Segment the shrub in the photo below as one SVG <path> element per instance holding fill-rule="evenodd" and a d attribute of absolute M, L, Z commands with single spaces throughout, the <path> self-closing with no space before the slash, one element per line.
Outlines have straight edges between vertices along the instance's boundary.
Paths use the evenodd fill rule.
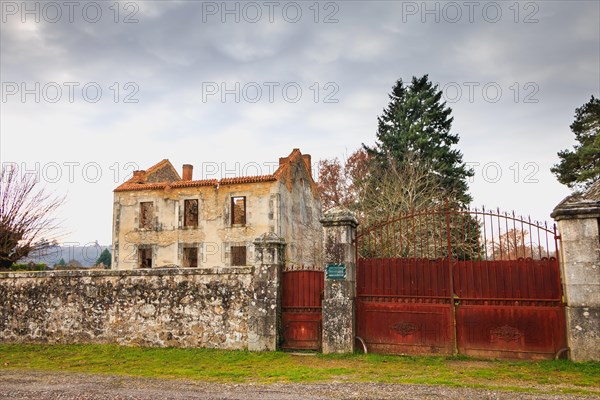
<path fill-rule="evenodd" d="M 47 270 L 47 264 L 43 263 L 37 263 L 30 262 L 32 263 L 13 264 L 10 268 L 11 271 L 42 271 Z"/>

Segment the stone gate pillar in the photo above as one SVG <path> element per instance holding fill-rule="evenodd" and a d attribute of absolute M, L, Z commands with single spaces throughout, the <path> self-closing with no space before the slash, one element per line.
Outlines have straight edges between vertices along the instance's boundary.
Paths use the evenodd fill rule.
<path fill-rule="evenodd" d="M 584 193 L 569 196 L 554 209 L 552 216 L 557 222 L 561 240 L 561 270 L 566 307 L 567 337 L 570 353 L 570 358 L 574 361 L 600 361 L 600 180 Z"/>
<path fill-rule="evenodd" d="M 277 351 L 279 329 L 281 314 L 281 294 L 281 273 L 284 262 L 285 241 L 273 233 L 265 233 L 253 241 L 255 249 L 255 268 L 253 278 L 253 298 L 249 306 L 248 317 L 248 351 Z"/>
<path fill-rule="evenodd" d="M 357 221 L 353 213 L 345 209 L 335 208 L 325 213 L 321 221 L 324 230 L 323 239 L 323 244 L 325 268 L 325 275 L 324 296 L 322 304 L 322 349 L 324 354 L 335 353 L 354 353 L 355 328 L 354 317 L 354 301 L 356 293 L 356 267 L 355 250 L 353 242 L 356 234 Z"/>

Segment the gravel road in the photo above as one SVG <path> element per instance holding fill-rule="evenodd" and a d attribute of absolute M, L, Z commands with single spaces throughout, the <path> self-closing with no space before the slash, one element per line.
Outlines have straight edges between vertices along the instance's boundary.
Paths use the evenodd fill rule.
<path fill-rule="evenodd" d="M 567 395 L 553 395 L 527 394 L 514 392 L 440 386 L 362 383 L 276 384 L 267 385 L 251 384 L 222 384 L 192 381 L 152 379 L 146 378 L 66 373 L 54 373 L 8 370 L 0 371 L 0 399 L 71 400 L 99 400 L 168 399 L 181 400 L 185 399 L 230 400 L 236 399 L 269 400 L 365 399 L 477 399 L 491 400 L 502 399 L 520 400 L 583 399 L 588 400 L 598 397 Z"/>

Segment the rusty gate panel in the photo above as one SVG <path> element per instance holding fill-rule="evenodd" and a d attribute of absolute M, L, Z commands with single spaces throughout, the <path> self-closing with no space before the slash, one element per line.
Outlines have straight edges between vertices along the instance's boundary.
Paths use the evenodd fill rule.
<path fill-rule="evenodd" d="M 566 347 L 565 322 L 564 307 L 538 306 L 501 306 L 479 305 L 461 305 L 456 310 L 457 337 L 459 350 L 461 354 L 479 357 L 531 359 L 552 359 L 559 350 Z"/>
<path fill-rule="evenodd" d="M 556 228 L 500 211 L 472 210 L 446 205 L 416 211 L 364 227 L 356 236 L 357 280 L 356 315 L 357 333 L 366 343 L 368 351 L 389 353 L 428 354 L 447 354 L 458 353 L 483 357 L 526 359 L 550 359 L 566 347 L 566 327 L 559 261 L 559 239 Z"/>
<path fill-rule="evenodd" d="M 458 299 L 483 300 L 500 299 L 520 303 L 531 301 L 561 301 L 562 291 L 561 285 L 559 263 L 555 257 L 538 259 L 524 258 L 513 260 L 454 261 L 453 269 L 454 275 L 454 289 L 455 295 Z"/>
<path fill-rule="evenodd" d="M 513 260 L 479 261 L 459 261 L 455 263 L 454 269 L 457 339 L 459 352 L 467 355 L 485 357 L 540 359 L 551 359 L 560 350 L 566 347 L 565 316 L 562 299 L 559 264 L 555 257 L 538 259 L 524 258 Z"/>
<path fill-rule="evenodd" d="M 451 308 L 449 304 L 422 304 L 400 303 L 381 301 L 368 301 L 363 298 L 358 302 L 357 309 L 357 335 L 365 340 L 369 352 L 395 354 L 449 355 L 453 353 Z"/>
<path fill-rule="evenodd" d="M 322 313 L 322 293 L 324 289 L 324 271 L 308 270 L 295 270 L 293 271 L 284 271 L 282 275 L 282 327 L 283 341 L 281 348 L 291 350 L 317 350 L 321 349 Z"/>
<path fill-rule="evenodd" d="M 371 352 L 399 354 L 453 354 L 453 320 L 450 299 L 448 264 L 440 260 L 378 258 L 380 259 L 359 259 L 357 274 L 357 335 L 363 339 Z"/>

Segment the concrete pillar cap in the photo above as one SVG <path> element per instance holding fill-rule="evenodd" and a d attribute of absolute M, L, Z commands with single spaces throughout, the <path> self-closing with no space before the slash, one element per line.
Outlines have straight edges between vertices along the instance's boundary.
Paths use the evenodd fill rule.
<path fill-rule="evenodd" d="M 325 226 L 332 226 L 349 225 L 355 227 L 359 224 L 354 213 L 346 208 L 340 207 L 333 207 L 324 213 L 323 218 L 319 221 Z"/>
<path fill-rule="evenodd" d="M 583 192 L 576 192 L 568 196 L 559 203 L 552 212 L 551 217 L 558 221 L 564 219 L 591 218 L 596 218 L 600 217 L 600 179 L 594 182 L 588 189 Z"/>
<path fill-rule="evenodd" d="M 268 232 L 270 233 L 265 233 L 256 238 L 253 243 L 258 246 L 265 246 L 270 244 L 275 245 L 281 245 L 285 244 L 285 240 L 276 234 L 272 232 Z"/>

